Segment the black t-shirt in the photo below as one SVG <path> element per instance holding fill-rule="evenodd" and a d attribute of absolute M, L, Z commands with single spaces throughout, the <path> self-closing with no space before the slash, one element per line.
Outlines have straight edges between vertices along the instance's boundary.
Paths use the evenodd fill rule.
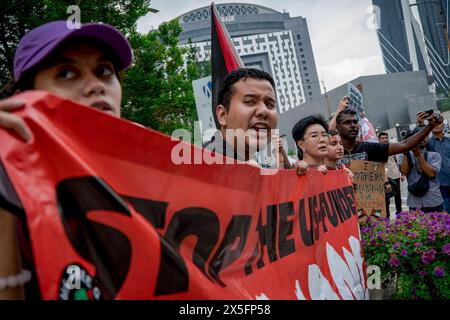
<path fill-rule="evenodd" d="M 374 143 L 368 142 L 357 142 L 355 148 L 350 152 L 344 150 L 344 155 L 343 159 L 339 160 L 337 164 L 341 164 L 349 166 L 351 160 L 361 160 L 379 162 L 387 162 L 389 155 L 389 144 Z"/>
<path fill-rule="evenodd" d="M 218 131 L 212 136 L 211 140 L 203 144 L 203 148 L 208 150 L 214 153 L 217 153 L 232 159 L 244 162 L 245 158 L 234 150 L 233 146 L 232 146 L 225 141 L 219 131 Z M 227 162 L 225 161 L 227 160 L 223 159 L 223 163 Z"/>

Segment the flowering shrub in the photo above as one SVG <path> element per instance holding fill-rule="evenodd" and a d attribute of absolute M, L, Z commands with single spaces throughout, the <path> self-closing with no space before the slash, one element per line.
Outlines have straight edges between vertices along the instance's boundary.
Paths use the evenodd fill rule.
<path fill-rule="evenodd" d="M 384 286 L 393 279 L 397 279 L 393 298 L 402 299 L 450 299 L 450 214 L 444 213 L 424 213 L 420 211 L 400 212 L 395 220 L 371 218 L 361 225 L 361 235 L 366 265 L 376 265 L 380 267 Z"/>

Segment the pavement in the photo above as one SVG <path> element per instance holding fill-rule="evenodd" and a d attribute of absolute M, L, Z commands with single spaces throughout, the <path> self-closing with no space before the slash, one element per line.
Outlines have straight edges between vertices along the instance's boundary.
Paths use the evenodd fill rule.
<path fill-rule="evenodd" d="M 406 178 L 400 185 L 401 194 L 402 202 L 402 207 L 403 211 L 407 211 L 409 208 L 406 204 L 407 192 L 408 194 L 407 187 L 407 183 Z M 395 215 L 394 213 L 396 212 L 395 205 L 395 199 L 392 197 L 390 200 L 390 210 L 391 214 L 390 218 L 391 220 L 395 220 Z"/>

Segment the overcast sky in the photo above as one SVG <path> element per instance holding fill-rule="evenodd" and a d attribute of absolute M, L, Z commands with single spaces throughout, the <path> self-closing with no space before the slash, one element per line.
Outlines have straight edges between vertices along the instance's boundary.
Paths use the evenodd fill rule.
<path fill-rule="evenodd" d="M 301 16 L 307 19 L 314 54 L 320 80 L 324 80 L 328 91 L 360 76 L 385 73 L 375 30 L 371 30 L 366 24 L 371 15 L 367 12 L 372 0 L 267 0 L 229 1 L 215 0 L 216 4 L 233 2 L 257 4 L 271 8 L 281 12 L 285 10 L 293 17 Z M 157 27 L 161 22 L 170 20 L 187 12 L 201 7 L 210 5 L 211 0 L 151 0 L 151 7 L 160 10 L 156 14 L 152 13 L 138 20 L 138 31 L 144 32 Z"/>

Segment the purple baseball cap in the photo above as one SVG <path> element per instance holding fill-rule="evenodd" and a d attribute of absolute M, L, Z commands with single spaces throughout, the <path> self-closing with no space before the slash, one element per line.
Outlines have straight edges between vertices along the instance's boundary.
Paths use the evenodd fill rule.
<path fill-rule="evenodd" d="M 100 40 L 108 45 L 115 51 L 116 55 L 119 60 L 118 71 L 126 70 L 131 64 L 133 56 L 132 49 L 126 38 L 116 29 L 108 24 L 98 23 L 90 23 L 82 24 L 79 29 L 74 28 L 72 29 L 68 27 L 66 21 L 54 21 L 43 25 L 36 28 L 27 33 L 21 40 L 16 50 L 14 62 L 14 77 L 16 82 L 18 82 L 22 74 L 45 59 L 66 39 L 76 37 L 88 37 Z"/>

